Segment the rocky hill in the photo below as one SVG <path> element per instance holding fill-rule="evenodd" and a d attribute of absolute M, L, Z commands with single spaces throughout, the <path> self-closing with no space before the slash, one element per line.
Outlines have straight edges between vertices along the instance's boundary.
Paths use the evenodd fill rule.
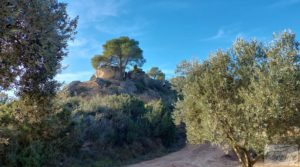
<path fill-rule="evenodd" d="M 136 97 L 145 102 L 162 99 L 164 102 L 168 102 L 170 103 L 175 100 L 175 92 L 171 88 L 171 84 L 167 81 L 162 81 L 153 79 L 144 73 L 129 73 L 124 80 L 115 79 L 111 79 L 97 78 L 93 75 L 90 80 L 85 82 L 74 81 L 69 84 L 63 89 L 62 94 L 68 97 L 76 96 L 87 97 L 97 95 L 103 96 L 107 95 L 122 94 L 128 94 Z"/>

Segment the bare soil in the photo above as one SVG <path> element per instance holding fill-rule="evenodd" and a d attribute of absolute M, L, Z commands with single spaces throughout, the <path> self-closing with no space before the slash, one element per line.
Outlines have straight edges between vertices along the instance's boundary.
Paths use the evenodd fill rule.
<path fill-rule="evenodd" d="M 126 166 L 129 167 L 239 167 L 240 165 L 236 158 L 232 156 L 226 155 L 219 147 L 208 144 L 204 144 L 200 145 L 189 145 L 182 149 L 178 151 L 156 159 L 145 161 L 137 164 Z M 263 162 L 258 162 L 254 167 L 292 167 L 290 166 L 284 166 L 276 164 L 268 165 L 264 165 Z M 293 167 L 300 167 L 300 164 L 292 166 Z"/>
<path fill-rule="evenodd" d="M 162 157 L 132 165 L 126 167 L 237 167 L 239 163 L 233 158 L 229 156 L 225 155 L 225 154 L 221 149 L 216 146 L 213 146 L 209 144 L 205 144 L 201 145 L 189 145 L 184 148 L 181 150 L 167 155 Z"/>

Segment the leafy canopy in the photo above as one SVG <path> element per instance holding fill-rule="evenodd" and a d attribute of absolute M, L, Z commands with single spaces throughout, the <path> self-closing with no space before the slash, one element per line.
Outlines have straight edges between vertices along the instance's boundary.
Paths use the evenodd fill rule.
<path fill-rule="evenodd" d="M 26 95 L 31 99 L 37 99 L 39 100 L 46 96 L 54 94 L 58 84 L 54 79 L 54 76 L 58 73 L 61 68 L 61 61 L 67 54 L 66 49 L 68 40 L 74 35 L 77 22 L 77 19 L 70 19 L 66 11 L 66 4 L 53 0 L 33 0 L 29 1 L 15 0 L 1 0 L 0 3 L 0 60 L 0 90 L 8 90 L 13 88 L 17 88 L 18 94 L 23 97 Z"/>
<path fill-rule="evenodd" d="M 103 46 L 103 51 L 102 55 L 98 55 L 93 57 L 92 60 L 92 64 L 95 69 L 96 69 L 100 66 L 105 65 L 111 66 L 118 67 L 122 77 L 128 65 L 131 66 L 138 65 L 136 66 L 141 67 L 145 62 L 145 60 L 143 56 L 143 52 L 140 48 L 139 46 L 139 42 L 133 39 L 131 39 L 127 37 L 121 37 L 119 38 L 113 39 L 106 42 Z"/>
<path fill-rule="evenodd" d="M 149 74 L 147 75 L 154 79 L 159 80 L 165 80 L 165 74 L 157 67 L 152 67 L 148 72 L 147 74 Z"/>
<path fill-rule="evenodd" d="M 174 116 L 178 121 L 182 121 L 186 123 L 188 141 L 195 144 L 207 140 L 217 144 L 231 146 L 236 153 L 241 163 L 245 166 L 252 166 L 260 156 L 254 157 L 250 155 L 250 150 L 254 150 L 258 155 L 262 154 L 265 145 L 271 143 L 275 143 L 295 142 L 295 135 L 291 135 L 287 133 L 299 128 L 300 111 L 300 65 L 299 44 L 295 39 L 295 34 L 287 31 L 275 36 L 270 43 L 265 45 L 255 40 L 247 41 L 239 39 L 235 42 L 230 50 L 226 51 L 219 51 L 211 56 L 209 59 L 201 63 L 195 61 L 181 67 L 187 67 L 179 70 L 184 72 L 184 85 L 180 87 L 183 99 L 176 104 L 176 111 Z"/>

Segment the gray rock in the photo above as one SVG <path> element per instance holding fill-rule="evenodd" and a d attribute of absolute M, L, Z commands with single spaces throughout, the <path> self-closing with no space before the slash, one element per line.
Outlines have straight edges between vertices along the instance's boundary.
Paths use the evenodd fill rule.
<path fill-rule="evenodd" d="M 264 153 L 264 162 L 267 166 L 269 164 L 288 165 L 295 166 L 300 165 L 299 160 L 299 152 L 298 145 L 266 145 Z"/>
<path fill-rule="evenodd" d="M 127 81 L 122 81 L 120 84 L 121 91 L 128 94 L 133 94 L 138 91 L 137 90 L 137 89 L 134 82 L 130 80 L 125 80 Z"/>
<path fill-rule="evenodd" d="M 74 96 L 75 95 L 76 97 L 77 93 L 77 86 L 82 82 L 78 81 L 73 81 L 67 85 L 64 89 L 64 92 L 69 96 Z"/>
<path fill-rule="evenodd" d="M 98 78 L 96 78 L 95 82 L 101 87 L 106 87 L 110 85 L 112 83 L 109 81 L 104 79 Z"/>

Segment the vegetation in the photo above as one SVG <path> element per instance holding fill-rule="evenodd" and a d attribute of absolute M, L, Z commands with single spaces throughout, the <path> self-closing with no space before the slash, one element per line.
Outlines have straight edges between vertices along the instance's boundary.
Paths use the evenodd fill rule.
<path fill-rule="evenodd" d="M 57 99 L 55 103 L 55 108 L 53 115 L 41 124 L 30 124 L 27 116 L 22 114 L 30 109 L 17 101 L 7 105 L 2 106 L 0 109 L 1 130 L 5 131 L 5 138 L 9 138 L 9 144 L 1 144 L 0 162 L 0 166 L 57 166 L 62 163 L 66 166 L 73 166 L 78 165 L 91 166 L 95 163 L 102 164 L 102 166 L 109 166 L 124 162 L 145 154 L 170 146 L 174 142 L 175 126 L 172 121 L 170 110 L 159 101 L 146 104 L 134 97 L 127 95 L 113 95 L 102 97 L 96 96 L 89 99 L 84 99 L 79 97 L 75 97 L 64 99 Z M 21 113 L 15 113 L 16 110 L 22 110 Z M 38 128 L 32 128 L 37 125 L 42 126 Z M 113 164 L 109 163 L 116 162 Z"/>
<path fill-rule="evenodd" d="M 5 96 L 1 96 L 0 115 L 0 166 L 40 166 L 48 159 L 51 166 L 51 160 L 58 158 L 60 144 L 56 143 L 64 126 L 64 122 L 56 118 L 56 111 L 53 99 L 60 84 L 54 78 L 57 73 L 61 70 L 61 62 L 67 54 L 66 48 L 68 40 L 72 39 L 74 34 L 77 23 L 77 18 L 71 20 L 66 11 L 66 4 L 53 0 L 33 0 L 29 1 L 9 0 L 4 0 L 0 2 L 0 25 L 1 29 L 0 34 L 0 91 L 16 90 L 16 94 L 19 100 L 8 102 Z"/>
<path fill-rule="evenodd" d="M 143 73 L 144 72 L 143 69 L 140 68 L 136 65 L 134 65 L 132 70 L 128 72 L 139 73 Z"/>
<path fill-rule="evenodd" d="M 133 39 L 131 39 L 127 37 L 121 37 L 119 38 L 113 39 L 106 42 L 103 46 L 103 51 L 102 55 L 98 55 L 92 58 L 92 64 L 95 69 L 102 65 L 106 65 L 111 66 L 118 67 L 120 74 L 120 76 L 124 76 L 125 70 L 129 64 L 131 66 L 137 65 L 135 66 L 141 67 L 145 62 L 145 60 L 143 56 L 142 51 L 139 47 L 139 42 Z"/>
<path fill-rule="evenodd" d="M 66 11 L 66 3 L 60 3 L 54 0 L 33 0 L 29 3 L 26 1 L 2 0 L 0 3 L 0 25 L 1 29 L 0 34 L 0 74 L 1 78 L 0 83 L 0 90 L 9 90 L 13 88 L 17 88 L 17 94 L 25 99 L 30 99 L 29 101 L 37 100 L 40 105 L 45 97 L 54 95 L 58 85 L 54 78 L 61 68 L 61 62 L 67 54 L 66 49 L 67 43 L 74 35 L 77 22 L 77 18 L 73 19 L 70 19 Z"/>
<path fill-rule="evenodd" d="M 189 142 L 196 143 L 207 141 L 218 144 L 224 147 L 230 145 L 235 152 L 240 162 L 246 167 L 251 167 L 259 159 L 265 145 L 271 143 L 277 143 L 296 142 L 295 137 L 289 133 L 295 129 L 299 128 L 300 111 L 300 65 L 299 44 L 295 39 L 295 34 L 287 31 L 280 34 L 274 35 L 273 41 L 267 44 L 261 43 L 255 40 L 247 41 L 239 38 L 228 51 L 219 51 L 211 56 L 208 60 L 201 62 L 194 61 L 181 64 L 179 69 L 184 79 L 184 85 L 179 85 L 178 89 L 181 90 L 183 97 L 176 105 L 176 112 L 174 116 L 178 121 L 182 121 L 186 123 L 187 135 Z M 254 150 L 258 156 L 251 155 L 251 150 Z"/>
<path fill-rule="evenodd" d="M 92 58 L 92 65 L 96 69 L 100 66 L 109 66 L 119 70 L 121 76 L 125 76 L 125 69 L 130 66 L 134 68 L 127 73 L 130 79 L 123 81 L 108 81 L 97 79 L 84 83 L 74 81 L 69 87 L 69 95 L 57 94 L 60 84 L 53 78 L 61 69 L 61 62 L 67 54 L 67 42 L 73 38 L 77 24 L 77 18 L 71 19 L 66 11 L 66 4 L 53 0 L 0 0 L 0 162 L 0 166 L 22 166 L 26 167 L 51 166 L 114 166 L 153 152 L 153 150 L 168 150 L 176 141 L 178 132 L 173 121 L 173 117 L 177 123 L 185 123 L 189 142 L 196 143 L 207 141 L 226 147 L 231 147 L 235 152 L 240 162 L 246 167 L 252 167 L 261 156 L 265 145 L 271 143 L 299 143 L 300 139 L 295 132 L 299 131 L 300 107 L 300 60 L 299 43 L 292 32 L 286 31 L 276 35 L 270 43 L 266 44 L 253 40 L 238 39 L 229 50 L 215 52 L 207 61 L 185 61 L 178 65 L 177 72 L 178 76 L 170 80 L 177 95 L 176 109 L 173 113 L 174 92 L 170 90 L 168 81 L 162 83 L 166 75 L 157 67 L 152 67 L 148 73 L 150 79 L 141 68 L 145 61 L 139 42 L 128 37 L 121 37 L 107 41 L 103 46 L 103 53 Z M 16 90 L 16 99 L 12 100 L 3 92 Z M 102 92 L 103 97 L 95 95 Z"/>
<path fill-rule="evenodd" d="M 164 79 L 165 81 L 165 74 L 157 67 L 152 67 L 148 72 L 147 74 L 149 74 L 147 75 L 154 79 L 163 81 Z"/>
<path fill-rule="evenodd" d="M 0 92 L 0 105 L 6 104 L 8 101 L 8 95 L 4 93 Z"/>

